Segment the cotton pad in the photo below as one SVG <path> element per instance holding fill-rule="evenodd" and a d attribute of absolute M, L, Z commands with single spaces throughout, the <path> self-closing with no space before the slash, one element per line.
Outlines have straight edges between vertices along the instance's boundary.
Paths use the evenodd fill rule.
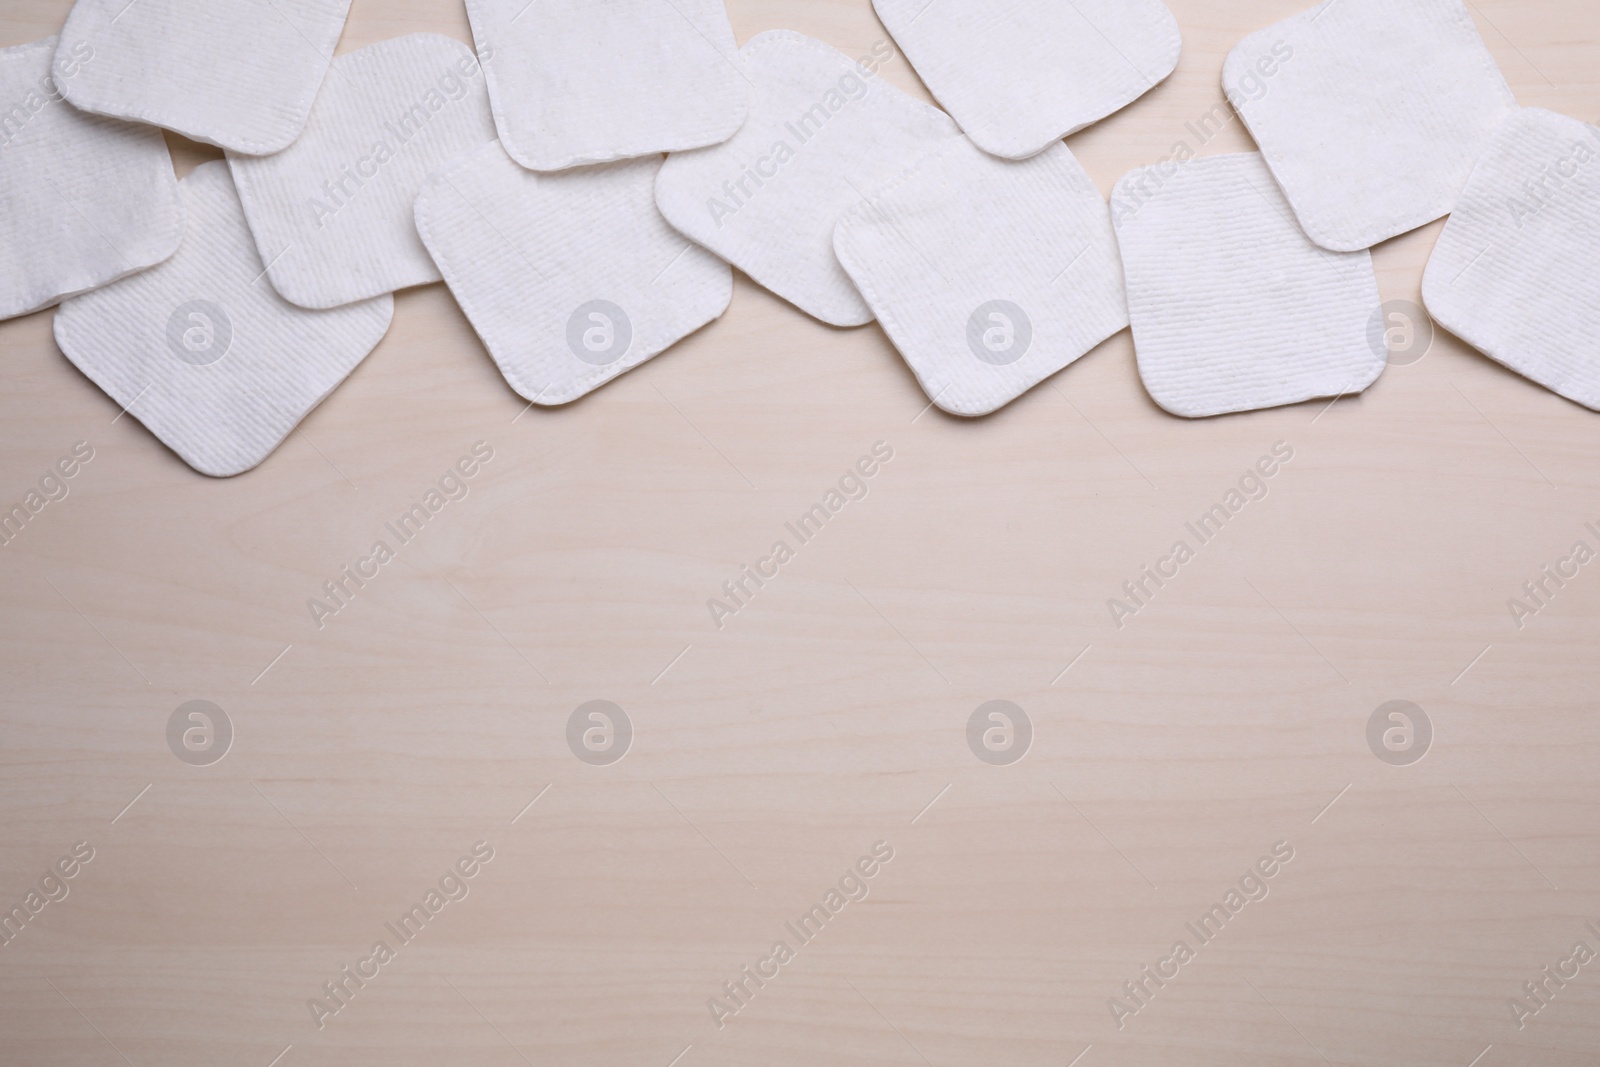
<path fill-rule="evenodd" d="M 1026 161 L 998 160 L 960 138 L 843 215 L 834 233 L 837 256 L 934 403 L 953 414 L 975 416 L 999 409 L 1129 324 L 1121 263 L 1107 205 L 1070 150 L 1060 143 Z"/>
<path fill-rule="evenodd" d="M 57 59 L 92 54 L 77 76 L 57 80 L 67 100 L 83 110 L 168 128 L 195 140 L 243 153 L 273 153 L 291 144 L 303 129 L 343 29 L 351 0 L 77 0 L 62 32 Z"/>
<path fill-rule="evenodd" d="M 536 173 L 521 167 L 493 142 L 437 173 L 423 188 L 416 205 L 416 226 L 460 304 L 511 386 L 527 400 L 550 406 L 570 402 L 637 366 L 721 315 L 731 301 L 732 277 L 728 265 L 671 230 L 655 207 L 653 189 L 662 158 L 655 156 L 557 173 Z"/>
<path fill-rule="evenodd" d="M 273 286 L 290 301 L 306 308 L 325 309 L 442 279 L 416 233 L 412 207 L 424 179 L 450 160 L 495 138 L 484 82 L 474 54 L 462 43 L 436 34 L 414 34 L 370 46 L 337 58 L 303 135 L 290 148 L 270 157 L 249 157 L 230 153 L 228 158 L 249 223 Z"/>
<path fill-rule="evenodd" d="M 74 56 L 53 62 L 57 40 L 49 39 L 0 51 L 0 320 L 50 307 L 64 297 L 89 290 L 164 261 L 177 249 L 184 232 L 183 209 L 170 157 L 160 132 L 80 113 L 60 99 L 51 76 L 66 81 L 80 73 L 84 60 Z"/>
<path fill-rule="evenodd" d="M 188 229 L 178 253 L 158 267 L 63 304 L 55 319 L 55 339 L 67 358 L 194 469 L 220 478 L 256 467 L 354 369 L 385 335 L 393 314 L 393 297 L 386 296 L 329 311 L 310 311 L 288 304 L 269 287 L 226 164 L 219 161 L 201 165 L 180 184 L 188 212 Z"/>
<path fill-rule="evenodd" d="M 1498 362 L 1573 401 L 1600 411 L 1600 218 L 1600 129 L 1546 110 L 1527 109 L 1506 120 L 1482 157 L 1435 247 L 1424 276 L 1422 292 L 1429 313 L 1439 323 Z"/>
<path fill-rule="evenodd" d="M 726 141 L 745 122 L 750 87 L 722 0 L 513 0 L 467 0 L 468 14 L 482 53 L 495 122 L 506 151 L 526 168 L 545 170 L 701 147 Z"/>
<path fill-rule="evenodd" d="M 750 119 L 730 141 L 715 147 L 671 155 L 662 168 L 655 187 L 659 209 L 676 229 L 745 271 L 752 279 L 820 320 L 838 326 L 860 326 L 874 316 L 834 256 L 833 228 L 842 212 L 863 198 L 867 191 L 907 169 L 960 134 L 947 115 L 904 94 L 827 45 L 797 33 L 776 30 L 753 38 L 741 52 L 753 84 Z"/>
<path fill-rule="evenodd" d="M 1175 69 L 1182 46 L 1177 20 L 1160 0 L 925 0 L 873 0 L 878 15 L 929 90 L 978 146 L 998 156 L 1022 159 L 1128 105 L 1161 82 Z"/>
<path fill-rule="evenodd" d="M 1252 153 L 1210 157 L 1134 171 L 1118 182 L 1110 203 L 1127 278 L 1129 308 L 1140 374 L 1154 401 L 1174 415 L 1200 417 L 1291 404 L 1315 398 L 1359 393 L 1377 379 L 1387 363 L 1384 348 L 1369 339 L 1369 327 L 1381 303 L 1369 252 L 1333 253 L 1313 245 L 1299 228 L 1259 154 Z"/>
<path fill-rule="evenodd" d="M 1473 167 L 1500 121 L 1517 107 L 1514 97 L 1460 0 L 1329 0 L 1246 38 L 1228 55 L 1223 74 L 1224 90 L 1250 130 L 1306 233 L 1319 245 L 1335 251 L 1359 251 L 1449 214 Z"/>

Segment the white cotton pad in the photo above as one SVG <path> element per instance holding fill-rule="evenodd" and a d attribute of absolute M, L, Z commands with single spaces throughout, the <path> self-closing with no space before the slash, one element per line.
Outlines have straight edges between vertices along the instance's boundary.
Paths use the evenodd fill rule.
<path fill-rule="evenodd" d="M 1110 203 L 1127 277 L 1128 301 L 1140 375 L 1153 400 L 1174 415 L 1198 417 L 1273 407 L 1317 398 L 1359 393 L 1377 379 L 1387 363 L 1381 337 L 1374 345 L 1368 330 L 1381 302 L 1369 252 L 1333 253 L 1312 244 L 1298 226 L 1259 154 L 1251 153 L 1210 157 L 1134 171 L 1119 181 Z"/>
<path fill-rule="evenodd" d="M 999 409 L 1129 324 L 1121 263 L 1107 205 L 1070 150 L 1060 143 L 1026 161 L 995 159 L 961 138 L 844 214 L 834 233 L 838 257 L 933 403 L 956 415 L 978 416 Z"/>
<path fill-rule="evenodd" d="M 51 81 L 55 38 L 0 51 L 0 264 L 0 320 L 50 307 L 66 296 L 90 290 L 163 261 L 173 254 L 184 236 L 184 214 L 172 163 L 160 131 L 83 114 L 61 100 Z M 70 61 L 53 72 L 60 78 L 77 69 Z"/>
<path fill-rule="evenodd" d="M 462 43 L 436 34 L 414 34 L 376 44 L 336 58 L 303 136 L 287 149 L 270 157 L 228 156 L 250 226 L 274 287 L 291 302 L 312 309 L 329 308 L 442 279 L 414 229 L 413 204 L 422 184 L 439 166 L 495 138 L 484 82 L 474 54 Z"/>
<path fill-rule="evenodd" d="M 824 43 L 786 30 L 758 35 L 743 48 L 744 64 L 754 83 L 749 120 L 730 141 L 715 147 L 671 155 L 661 169 L 655 193 L 661 211 L 676 229 L 745 271 L 754 280 L 816 318 L 837 326 L 860 326 L 874 317 L 836 258 L 831 237 L 839 216 L 876 186 L 901 173 L 960 134 L 947 115 L 900 92 Z"/>
<path fill-rule="evenodd" d="M 78 75 L 57 80 L 68 101 L 83 110 L 171 129 L 191 139 L 242 153 L 263 154 L 279 151 L 293 142 L 303 129 L 342 32 L 350 0 L 116 0 L 77 0 L 62 31 L 57 60 L 86 55 Z"/>
<path fill-rule="evenodd" d="M 579 165 L 702 147 L 727 140 L 746 121 L 750 87 L 722 0 L 481 0 L 467 0 L 468 13 L 484 62 L 495 122 L 506 150 L 518 163 L 535 170 L 557 170 Z"/>
<path fill-rule="evenodd" d="M 729 266 L 670 229 L 655 207 L 653 189 L 662 158 L 655 156 L 557 173 L 535 173 L 519 166 L 494 142 L 442 169 L 424 186 L 416 205 L 416 226 L 453 293 L 509 383 L 524 398 L 543 405 L 567 404 L 644 362 L 721 315 L 731 302 L 732 278 Z"/>
<path fill-rule="evenodd" d="M 1591 409 L 1600 410 L 1600 186 L 1600 129 L 1546 110 L 1527 109 L 1506 120 L 1482 157 L 1433 251 L 1424 276 L 1422 294 L 1430 315 L 1440 324 L 1498 362 L 1557 393 Z"/>
<path fill-rule="evenodd" d="M 269 287 L 226 164 L 202 164 L 180 184 L 188 212 L 188 231 L 177 254 L 158 267 L 63 304 L 55 320 L 55 339 L 67 358 L 194 469 L 219 478 L 239 474 L 256 466 L 351 372 L 385 335 L 393 315 L 393 297 L 386 296 L 330 311 L 310 311 L 288 304 Z"/>
<path fill-rule="evenodd" d="M 1178 24 L 1161 0 L 878 0 L 873 0 L 876 12 L 932 94 L 980 148 L 1005 158 L 1027 158 L 1054 142 L 1121 109 L 1157 85 L 1175 69 L 1182 46 Z"/>
<path fill-rule="evenodd" d="M 1330 0 L 1248 37 L 1229 54 L 1222 79 L 1226 94 L 1249 128 L 1306 233 L 1320 246 L 1339 252 L 1364 249 L 1447 215 L 1496 126 L 1517 104 L 1461 0 Z"/>

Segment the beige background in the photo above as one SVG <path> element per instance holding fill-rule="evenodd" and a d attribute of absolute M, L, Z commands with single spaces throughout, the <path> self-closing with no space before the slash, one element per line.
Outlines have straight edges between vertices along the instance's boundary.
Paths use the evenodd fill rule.
<path fill-rule="evenodd" d="M 1393 369 L 1362 398 L 1193 423 L 1163 415 L 1142 393 L 1126 332 L 994 417 L 966 423 L 932 411 L 879 329 L 823 328 L 741 277 L 728 315 L 670 352 L 568 409 L 524 413 L 442 286 L 402 294 L 391 336 L 259 471 L 223 483 L 196 476 L 69 365 L 51 341 L 51 312 L 0 325 L 0 496 L 9 506 L 80 439 L 97 457 L 0 557 L 5 653 L 0 694 L 0 903 L 12 904 L 79 840 L 96 856 L 0 957 L 0 1061 L 7 1065 L 640 1065 L 1130 1065 L 1592 1066 L 1600 1049 L 1600 962 L 1590 966 L 1519 1032 L 1506 1002 L 1600 923 L 1600 717 L 1595 716 L 1600 576 L 1589 567 L 1519 632 L 1506 601 L 1600 522 L 1600 419 L 1442 337 L 1421 363 Z M 1237 39 L 1301 8 L 1300 0 L 1173 0 L 1186 40 L 1177 74 L 1137 104 L 1069 141 L 1104 192 L 1128 169 L 1157 160 L 1217 101 L 1221 60 Z M 1473 16 L 1522 103 L 1600 118 L 1600 9 L 1582 0 L 1474 0 Z M 478 440 L 496 453 L 465 501 L 451 506 L 320 632 L 305 603 Z M 896 456 L 855 502 L 719 632 L 704 603 L 880 439 Z M 1104 603 L 1279 440 L 1296 458 L 1139 616 L 1117 631 Z M 851 904 L 721 1031 L 705 1005 L 879 839 L 896 849 L 864 903 Z M 480 838 L 496 851 L 470 888 L 319 1031 L 305 1005 Z M 1296 858 L 1121 1031 L 1106 1005 L 1279 840 Z M 886 35 L 865 0 L 729 0 L 738 38 L 789 26 L 860 56 Z M 456 2 L 355 0 L 342 51 L 417 29 L 468 36 Z M 590 699 L 615 700 L 632 716 L 634 749 L 610 768 L 579 763 L 563 739 L 568 713 Z M 1035 724 L 1033 750 L 1014 767 L 985 766 L 965 746 L 967 716 L 991 698 L 1017 701 Z M 197 697 L 226 708 L 238 734 L 225 760 L 194 769 L 166 748 L 168 715 Z M 1395 769 L 1367 750 L 1368 715 L 1397 697 L 1426 708 L 1437 735 L 1424 761 Z M 1377 250 L 1384 295 L 1414 300 L 1438 223 Z M 55 33 L 68 0 L 7 0 L 0 46 Z M 181 173 L 216 153 L 173 141 Z M 1237 123 L 1203 153 L 1249 148 Z M 925 97 L 902 59 L 887 77 Z"/>

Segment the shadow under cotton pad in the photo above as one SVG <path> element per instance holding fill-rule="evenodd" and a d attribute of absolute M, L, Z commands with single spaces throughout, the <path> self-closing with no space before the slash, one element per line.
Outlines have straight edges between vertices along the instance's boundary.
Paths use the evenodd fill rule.
<path fill-rule="evenodd" d="M 55 339 L 70 361 L 194 469 L 219 478 L 243 473 L 262 462 L 305 417 L 348 376 L 385 335 L 393 315 L 393 297 L 386 296 L 330 311 L 309 311 L 286 303 L 267 283 L 226 164 L 215 162 L 201 165 L 180 184 L 189 215 L 188 231 L 177 254 L 156 268 L 64 303 L 55 320 Z"/>
<path fill-rule="evenodd" d="M 267 157 L 227 156 L 249 223 L 273 286 L 288 300 L 303 307 L 322 310 L 442 279 L 416 232 L 412 206 L 426 177 L 453 158 L 495 139 L 483 77 L 473 52 L 460 42 L 435 34 L 415 34 L 374 44 L 336 59 L 303 136 L 285 151 Z"/>

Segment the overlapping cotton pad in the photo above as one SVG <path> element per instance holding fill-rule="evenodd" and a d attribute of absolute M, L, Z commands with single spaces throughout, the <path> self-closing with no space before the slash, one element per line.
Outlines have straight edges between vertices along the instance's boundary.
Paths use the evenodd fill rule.
<path fill-rule="evenodd" d="M 201 165 L 180 184 L 188 213 L 188 228 L 179 252 L 163 264 L 108 287 L 65 302 L 55 318 L 55 337 L 62 351 L 83 372 L 194 469 L 221 478 L 256 467 L 354 369 L 385 335 L 393 314 L 393 298 L 388 295 L 329 311 L 310 311 L 290 305 L 269 287 L 226 164 L 215 162 Z"/>
<path fill-rule="evenodd" d="M 874 317 L 836 258 L 831 237 L 838 217 L 876 187 L 961 135 L 947 115 L 894 89 L 868 70 L 823 43 L 787 30 L 757 35 L 741 52 L 753 84 L 750 119 L 730 141 L 715 147 L 670 155 L 660 173 L 655 194 L 661 211 L 676 229 L 745 271 L 754 280 L 820 320 L 838 326 L 860 326 Z"/>
<path fill-rule="evenodd" d="M 1600 180 L 1600 130 L 1570 117 L 1539 109 L 1527 109 L 1506 119 L 1479 162 L 1435 247 L 1424 276 L 1422 292 L 1429 313 L 1440 324 L 1498 362 L 1557 393 L 1592 409 L 1600 410 Z"/>
<path fill-rule="evenodd" d="M 1182 47 L 1177 21 L 1160 0 L 958 0 L 872 0 L 878 15 L 933 95 L 975 143 L 988 152 L 1007 158 L 1027 158 L 1059 139 L 1116 112 L 1156 86 L 1174 70 Z"/>
<path fill-rule="evenodd" d="M 351 0 L 84 0 L 77 1 L 62 31 L 58 59 L 90 53 L 79 75 L 58 81 L 67 100 L 83 110 L 171 129 L 187 137 L 241 153 L 262 154 L 279 151 L 293 142 L 303 129 L 342 32 Z"/>
<path fill-rule="evenodd" d="M 184 232 L 184 214 L 170 157 L 159 131 L 83 114 L 61 100 L 51 76 L 65 82 L 81 74 L 86 58 L 74 55 L 57 61 L 55 37 L 0 51 L 0 320 L 50 307 L 64 297 L 90 290 L 165 260 L 177 249 Z"/>
<path fill-rule="evenodd" d="M 1062 143 L 1021 162 L 996 159 L 960 138 L 843 215 L 834 234 L 839 259 L 934 403 L 953 414 L 975 416 L 999 409 L 1129 324 L 1121 263 L 1107 205 L 1070 150 Z"/>
<path fill-rule="evenodd" d="M 496 125 L 507 153 L 527 168 L 548 170 L 701 147 L 726 141 L 746 121 L 750 86 L 722 0 L 538 0 L 467 0 L 467 9 L 483 58 Z"/>
<path fill-rule="evenodd" d="M 413 204 L 424 179 L 455 157 L 495 138 L 484 81 L 474 54 L 462 43 L 436 34 L 414 34 L 373 45 L 335 59 L 303 136 L 285 151 L 268 157 L 228 156 L 251 229 L 273 285 L 290 302 L 312 309 L 330 308 L 442 279 L 414 229 Z"/>
<path fill-rule="evenodd" d="M 416 205 L 416 226 L 456 298 L 509 383 L 522 397 L 545 406 L 570 402 L 644 362 L 724 313 L 731 299 L 732 279 L 728 265 L 671 230 L 655 207 L 653 190 L 661 158 L 656 156 L 555 173 L 535 173 L 516 164 L 498 143 L 491 143 L 440 171 L 424 186 Z"/>
<path fill-rule="evenodd" d="M 1368 329 L 1381 303 L 1369 252 L 1333 253 L 1312 244 L 1298 226 L 1259 154 L 1250 153 L 1210 157 L 1136 170 L 1123 178 L 1112 193 L 1111 208 L 1127 278 L 1129 308 L 1140 374 L 1149 393 L 1161 407 L 1179 416 L 1198 417 L 1258 409 L 1362 391 L 1379 377 L 1387 362 L 1382 343 L 1372 344 Z"/>
<path fill-rule="evenodd" d="M 1246 38 L 1228 56 L 1222 81 L 1228 96 L 1249 128 L 1306 233 L 1320 246 L 1340 252 L 1364 249 L 1447 215 L 1499 122 L 1517 107 L 1513 96 L 1461 0 L 1330 0 Z"/>

